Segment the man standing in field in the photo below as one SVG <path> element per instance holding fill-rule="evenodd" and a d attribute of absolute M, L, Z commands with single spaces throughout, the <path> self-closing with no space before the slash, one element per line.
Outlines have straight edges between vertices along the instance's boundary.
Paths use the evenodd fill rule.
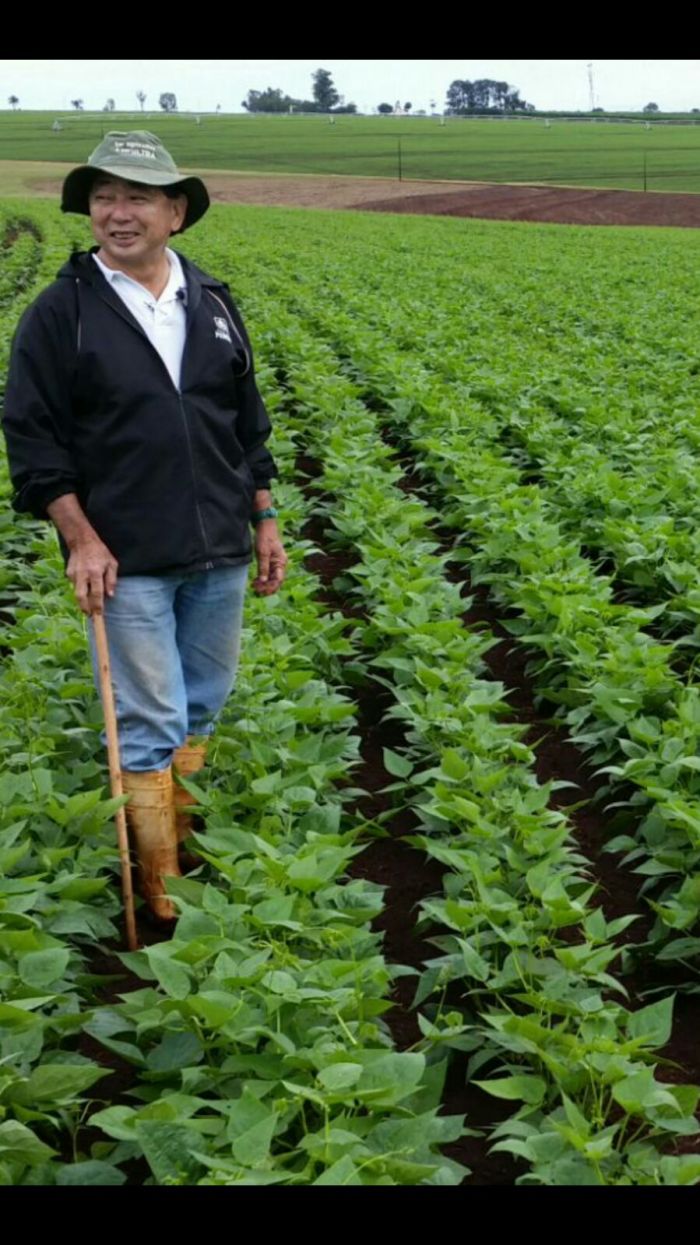
<path fill-rule="evenodd" d="M 253 524 L 257 575 L 252 586 L 261 596 L 275 593 L 283 581 L 287 559 L 279 538 L 269 485 L 277 471 L 265 444 L 272 429 L 255 383 L 251 348 L 243 322 L 225 286 L 168 247 L 169 238 L 196 223 L 209 208 L 209 194 L 200 178 L 183 176 L 154 134 L 109 132 L 84 165 L 70 172 L 63 185 L 62 210 L 89 215 L 97 246 L 74 255 L 21 318 L 13 343 L 3 418 L 16 510 L 53 521 L 79 606 L 87 615 L 103 610 L 110 649 L 127 815 L 138 861 L 141 892 L 156 920 L 171 922 L 176 914 L 162 879 L 179 875 L 178 840 L 187 836 L 190 820 L 178 809 L 187 793 L 173 782 L 173 770 L 190 775 L 204 765 L 206 741 L 235 681 Z"/>

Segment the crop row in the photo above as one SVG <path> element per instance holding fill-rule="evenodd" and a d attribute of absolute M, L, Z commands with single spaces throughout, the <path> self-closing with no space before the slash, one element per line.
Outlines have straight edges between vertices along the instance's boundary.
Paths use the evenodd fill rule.
<path fill-rule="evenodd" d="M 658 919 L 651 940 L 665 958 L 689 959 L 700 952 L 700 942 L 690 934 L 700 912 L 700 813 L 698 769 L 700 765 L 700 702 L 697 689 L 674 672 L 675 647 L 655 641 L 647 630 L 664 606 L 641 608 L 614 603 L 614 581 L 596 571 L 562 523 L 558 511 L 535 485 L 522 485 L 518 469 L 503 454 L 475 407 L 459 407 L 459 397 L 414 358 L 384 342 L 380 347 L 364 325 L 348 314 L 295 291 L 293 304 L 313 328 L 339 347 L 349 374 L 360 380 L 384 409 L 384 420 L 416 455 L 438 486 L 443 518 L 457 529 L 473 583 L 487 582 L 498 603 L 519 613 L 507 627 L 538 654 L 531 666 L 539 694 L 556 705 L 573 738 L 604 771 L 615 786 L 633 788 L 631 815 L 640 820 L 636 838 L 624 833 L 610 847 L 625 851 L 644 879 L 644 891 L 657 888 L 651 902 Z"/>
<path fill-rule="evenodd" d="M 270 275 L 264 247 L 243 258 L 245 276 L 286 291 L 286 304 L 313 301 L 342 325 L 348 317 L 369 345 L 384 342 L 403 354 L 404 368 L 420 393 L 422 372 L 431 373 L 433 394 L 441 387 L 444 401 L 480 427 L 483 436 L 506 445 L 515 464 L 553 500 L 563 525 L 591 551 L 613 557 L 622 582 L 646 587 L 658 599 L 673 598 L 659 625 L 697 624 L 696 488 L 700 380 L 694 343 L 682 336 L 697 299 L 692 248 L 671 232 L 652 241 L 643 231 L 610 232 L 469 225 L 466 274 L 456 249 L 462 235 L 452 222 L 415 222 L 379 249 L 375 229 L 359 220 L 352 229 L 328 220 L 308 252 L 314 257 L 323 248 L 323 265 L 310 263 L 301 277 L 296 259 L 305 235 L 301 223 L 291 220 L 301 237 L 291 237 L 289 217 L 282 225 L 269 225 L 279 267 Z M 661 247 L 668 274 L 662 297 L 655 289 Z M 412 237 L 412 272 L 406 279 L 406 241 Z M 426 236 L 432 243 L 426 265 Z M 333 245 L 342 229 L 342 247 Z M 584 292 L 580 272 L 588 274 Z"/>
<path fill-rule="evenodd" d="M 539 263 L 530 297 L 522 298 L 523 288 L 506 290 L 497 274 L 460 291 L 464 315 L 458 321 L 453 310 L 457 279 L 443 280 L 441 299 L 416 299 L 418 283 L 397 290 L 390 301 L 376 298 L 331 271 L 324 274 L 324 293 L 338 311 L 360 320 L 366 329 L 405 351 L 408 365 L 416 358 L 450 387 L 451 401 L 469 412 L 475 401 L 487 417 L 492 436 L 509 446 L 514 463 L 552 499 L 563 527 L 592 552 L 614 559 L 615 573 L 623 584 L 645 589 L 644 598 L 670 601 L 658 625 L 697 645 L 698 504 L 696 496 L 699 381 L 696 349 L 680 333 L 694 304 L 691 257 L 674 254 L 674 279 L 664 291 L 662 305 L 654 296 L 649 272 L 639 272 L 639 255 L 624 276 L 625 300 L 618 298 L 619 283 L 609 278 L 582 297 L 571 298 L 566 269 L 553 298 L 543 296 L 552 267 Z M 508 333 L 505 321 L 516 314 L 527 319 L 528 331 Z M 387 283 L 398 275 L 390 255 L 381 274 Z M 581 248 L 581 259 L 599 266 L 601 254 Z M 641 309 L 637 292 L 648 281 L 646 305 Z M 538 304 L 532 296 L 536 287 L 542 293 Z M 595 251 L 607 253 L 604 240 Z"/>
<path fill-rule="evenodd" d="M 494 1063 L 504 1075 L 480 1082 L 488 1092 L 526 1104 L 496 1132 L 497 1146 L 529 1160 L 532 1180 L 547 1183 L 642 1183 L 697 1176 L 692 1160 L 658 1156 L 653 1143 L 662 1117 L 668 1121 L 669 1090 L 654 1079 L 650 1050 L 669 1034 L 670 999 L 635 1014 L 609 999 L 618 986 L 607 970 L 619 951 L 612 941 L 634 917 L 606 925 L 602 912 L 589 906 L 593 892 L 564 815 L 547 808 L 554 785 L 539 785 L 532 770 L 533 754 L 519 739 L 523 729 L 498 721 L 507 709 L 501 685 L 485 681 L 482 657 L 494 638 L 464 629 L 459 589 L 448 583 L 429 528 L 436 514 L 397 486 L 402 473 L 381 438 L 376 419 L 359 401 L 357 389 L 339 370 L 333 354 L 276 306 L 265 308 L 256 301 L 256 317 L 270 359 L 283 371 L 289 395 L 286 420 L 306 449 L 322 457 L 319 510 L 334 541 L 359 557 L 337 586 L 359 598 L 368 617 L 360 636 L 377 679 L 393 691 L 393 714 L 408 726 L 409 751 L 386 758 L 399 790 L 421 819 L 421 832 L 409 840 L 448 867 L 445 898 L 424 903 L 424 913 L 449 931 L 433 938 L 440 952 L 423 973 L 416 999 L 433 999 L 430 1023 L 420 1022 L 425 1035 L 456 1049 L 471 1052 L 470 1075 Z M 693 1133 L 696 1090 L 682 1090 L 684 1121 L 669 1126 Z M 444 993 L 456 982 L 466 1003 L 462 1013 L 445 1011 Z M 631 1133 L 646 1138 L 628 1146 Z"/>

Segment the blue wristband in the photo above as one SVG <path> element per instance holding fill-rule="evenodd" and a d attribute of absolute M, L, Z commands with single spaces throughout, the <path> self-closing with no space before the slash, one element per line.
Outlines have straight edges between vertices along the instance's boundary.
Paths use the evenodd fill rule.
<path fill-rule="evenodd" d="M 251 515 L 251 522 L 255 525 L 266 519 L 276 519 L 278 515 L 278 510 L 274 507 L 269 507 L 262 510 L 255 512 Z"/>

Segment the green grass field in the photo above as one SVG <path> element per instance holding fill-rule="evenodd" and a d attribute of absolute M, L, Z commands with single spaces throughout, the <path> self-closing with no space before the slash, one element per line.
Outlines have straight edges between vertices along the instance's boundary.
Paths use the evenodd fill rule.
<path fill-rule="evenodd" d="M 645 162 L 647 187 L 652 190 L 700 191 L 700 124 L 656 125 L 647 131 L 641 122 L 569 122 L 553 120 L 548 127 L 543 119 L 477 120 L 424 118 L 336 117 L 332 126 L 326 117 L 291 117 L 203 116 L 198 125 L 192 115 L 16 112 L 0 112 L 0 161 L 82 162 L 108 129 L 146 128 L 157 132 L 182 167 L 263 172 L 397 177 L 399 138 L 404 178 L 523 182 L 643 189 Z M 51 127 L 58 117 L 63 128 L 56 134 Z"/>

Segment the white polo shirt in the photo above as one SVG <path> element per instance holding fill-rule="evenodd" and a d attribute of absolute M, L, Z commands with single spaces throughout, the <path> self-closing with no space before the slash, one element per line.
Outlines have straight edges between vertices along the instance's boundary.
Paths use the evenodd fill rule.
<path fill-rule="evenodd" d="M 181 366 L 186 333 L 186 295 L 186 283 L 180 261 L 176 252 L 167 247 L 166 253 L 170 266 L 170 275 L 166 286 L 158 299 L 144 286 L 123 272 L 108 267 L 93 253 L 92 258 L 112 287 L 141 326 L 162 359 L 176 388 L 180 389 Z"/>

